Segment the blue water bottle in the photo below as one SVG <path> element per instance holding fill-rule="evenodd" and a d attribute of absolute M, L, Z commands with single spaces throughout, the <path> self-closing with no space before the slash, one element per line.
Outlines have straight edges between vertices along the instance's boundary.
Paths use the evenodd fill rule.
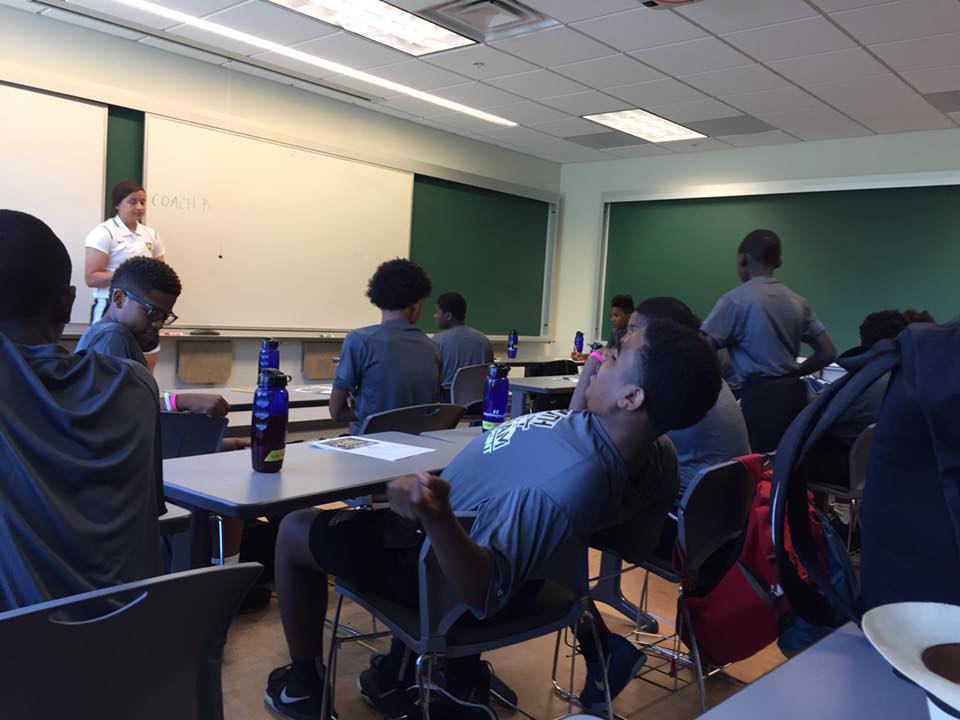
<path fill-rule="evenodd" d="M 278 472 L 282 467 L 285 451 L 289 410 L 289 397 L 286 387 L 289 377 L 276 368 L 266 368 L 259 373 L 258 386 L 254 394 L 251 428 L 251 448 L 253 469 L 258 472 L 269 473 Z"/>
<path fill-rule="evenodd" d="M 264 338 L 262 341 L 259 356 L 258 373 L 263 371 L 266 368 L 274 368 L 279 369 L 279 342 L 270 338 Z"/>
<path fill-rule="evenodd" d="M 518 331 L 515 329 L 511 329 L 508 334 L 507 351 L 507 355 L 509 359 L 516 359 L 518 354 Z"/>
<path fill-rule="evenodd" d="M 507 376 L 510 370 L 509 365 L 499 364 L 490 365 L 484 393 L 482 427 L 484 432 L 494 429 L 506 420 L 509 389 L 509 382 Z"/>
<path fill-rule="evenodd" d="M 575 349 L 578 354 L 582 354 L 584 345 L 584 336 L 582 331 L 577 331 L 575 335 L 574 345 Z"/>

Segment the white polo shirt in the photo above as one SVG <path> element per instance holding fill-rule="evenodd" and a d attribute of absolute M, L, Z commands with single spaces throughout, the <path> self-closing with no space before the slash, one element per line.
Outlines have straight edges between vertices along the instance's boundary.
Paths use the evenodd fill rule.
<path fill-rule="evenodd" d="M 107 255 L 108 261 L 105 269 L 113 272 L 125 261 L 134 257 L 150 257 L 157 258 L 165 255 L 164 247 L 157 232 L 139 222 L 135 231 L 131 231 L 117 215 L 95 227 L 88 235 L 85 242 L 85 247 L 93 248 Z M 93 288 L 93 298 L 109 298 L 109 288 Z"/>

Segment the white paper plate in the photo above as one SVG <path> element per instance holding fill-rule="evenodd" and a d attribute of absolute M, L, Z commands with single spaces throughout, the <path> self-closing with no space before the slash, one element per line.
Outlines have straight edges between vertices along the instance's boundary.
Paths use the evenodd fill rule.
<path fill-rule="evenodd" d="M 927 669 L 922 660 L 922 654 L 927 647 L 948 643 L 960 643 L 960 606 L 925 602 L 904 602 L 879 606 L 869 611 L 863 616 L 862 628 L 867 638 L 882 656 L 898 671 L 954 710 L 960 711 L 960 684 L 954 683 Z"/>

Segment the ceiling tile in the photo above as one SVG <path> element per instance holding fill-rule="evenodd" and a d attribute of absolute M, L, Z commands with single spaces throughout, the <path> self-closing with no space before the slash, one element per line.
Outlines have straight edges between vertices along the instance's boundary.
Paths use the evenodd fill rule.
<path fill-rule="evenodd" d="M 731 117 L 738 114 L 737 109 L 715 99 L 708 98 L 689 102 L 685 102 L 651 106 L 644 109 L 650 112 L 678 123 L 682 123 Z"/>
<path fill-rule="evenodd" d="M 830 52 L 768 62 L 768 66 L 794 82 L 804 85 L 835 80 L 842 80 L 863 77 L 890 72 L 885 67 L 864 50 L 859 47 Z"/>
<path fill-rule="evenodd" d="M 731 146 L 714 138 L 703 138 L 699 139 L 684 140 L 659 143 L 657 144 L 674 152 L 697 152 L 717 150 L 729 150 Z"/>
<path fill-rule="evenodd" d="M 646 8 L 640 8 L 574 24 L 573 27 L 611 46 L 624 51 L 630 51 L 707 36 L 706 32 L 674 13 Z"/>
<path fill-rule="evenodd" d="M 111 0 L 75 0 L 71 4 L 84 8 L 96 11 L 105 15 L 125 20 L 150 28 L 163 29 L 180 24 L 159 16 L 127 6 L 121 5 Z"/>
<path fill-rule="evenodd" d="M 415 12 L 431 7 L 438 4 L 438 0 L 390 0 L 391 4 L 408 11 Z"/>
<path fill-rule="evenodd" d="M 919 98 L 913 102 L 903 103 L 894 108 L 885 108 L 872 111 L 866 111 L 853 115 L 856 120 L 877 133 L 889 133 L 941 129 L 954 127 L 954 123 L 943 114 L 936 110 L 925 101 Z"/>
<path fill-rule="evenodd" d="M 485 108 L 498 105 L 504 105 L 521 101 L 520 97 L 480 82 L 471 82 L 469 83 L 438 89 L 432 93 L 445 99 L 464 104 L 476 108 Z"/>
<path fill-rule="evenodd" d="M 718 137 L 722 135 L 728 135 L 749 134 L 769 131 L 775 129 L 767 123 L 757 118 L 741 114 L 731 117 L 692 122 L 685 124 L 688 128 L 710 137 Z"/>
<path fill-rule="evenodd" d="M 449 112 L 442 115 L 430 117 L 426 119 L 441 126 L 458 131 L 467 131 L 473 133 L 479 133 L 498 126 L 485 120 L 461 113 L 457 112 Z M 388 103 L 383 103 L 390 107 L 395 107 L 395 105 Z"/>
<path fill-rule="evenodd" d="M 616 147 L 624 147 L 648 144 L 648 141 L 633 135 L 619 131 L 608 129 L 597 133 L 575 136 L 567 139 L 577 144 L 596 149 L 606 149 Z"/>
<path fill-rule="evenodd" d="M 606 89 L 606 92 L 631 103 L 636 108 L 706 99 L 703 93 L 677 80 L 670 78 L 616 87 Z"/>
<path fill-rule="evenodd" d="M 130 40 L 137 40 L 144 37 L 143 32 L 128 29 L 116 24 L 91 18 L 81 14 L 36 5 L 32 8 L 15 6 L 19 9 L 35 12 L 42 11 L 43 17 L 61 21 L 124 38 Z"/>
<path fill-rule="evenodd" d="M 714 37 L 707 37 L 633 52 L 631 55 L 664 72 L 675 76 L 731 67 L 750 65 L 753 61 L 726 43 Z"/>
<path fill-rule="evenodd" d="M 558 137 L 565 138 L 595 133 L 604 126 L 583 119 L 578 117 L 568 117 L 564 119 L 542 123 L 535 124 L 536 129 Z"/>
<path fill-rule="evenodd" d="M 0 6 L 6 6 L 27 12 L 34 13 L 40 13 L 47 8 L 35 4 L 29 0 L 0 0 Z"/>
<path fill-rule="evenodd" d="M 327 87 L 309 82 L 302 81 L 294 84 L 293 87 L 301 90 L 331 98 L 341 102 L 361 105 L 364 107 L 373 107 L 375 103 L 366 102 L 360 98 L 356 98 L 351 95 L 339 92 L 332 88 Z M 400 115 L 400 113 L 391 113 L 393 114 Z"/>
<path fill-rule="evenodd" d="M 596 91 L 589 91 L 574 94 L 542 99 L 540 102 L 554 108 L 577 116 L 617 111 L 632 108 L 631 104 Z"/>
<path fill-rule="evenodd" d="M 579 83 L 547 70 L 538 70 L 534 71 L 492 79 L 485 81 L 489 84 L 529 99 L 536 99 L 585 91 L 591 89 Z"/>
<path fill-rule="evenodd" d="M 396 95 L 385 99 L 378 100 L 378 103 L 408 114 L 420 117 L 425 117 L 429 115 L 437 113 L 444 109 L 437 106 L 407 95 Z"/>
<path fill-rule="evenodd" d="M 561 163 L 583 162 L 614 159 L 603 151 L 584 147 L 565 140 L 558 139 L 548 145 L 538 146 L 526 152 Z"/>
<path fill-rule="evenodd" d="M 524 0 L 523 4 L 564 23 L 570 23 L 590 18 L 594 18 L 624 10 L 636 8 L 636 0 Z"/>
<path fill-rule="evenodd" d="M 486 108 L 486 111 L 522 125 L 530 125 L 564 119 L 568 117 L 565 113 L 532 101 L 520 102 Z"/>
<path fill-rule="evenodd" d="M 960 3 L 955 0 L 900 0 L 891 3 L 866 7 L 836 13 L 830 16 L 863 43 L 870 44 L 910 39 L 952 32 L 960 32 Z"/>
<path fill-rule="evenodd" d="M 289 70 L 308 77 L 322 79 L 334 77 L 338 73 L 325 69 L 320 68 L 314 65 L 287 57 L 287 56 L 271 52 L 266 52 L 251 56 L 251 60 L 260 63 L 268 63 L 281 68 Z"/>
<path fill-rule="evenodd" d="M 590 38 L 567 27 L 556 27 L 494 42 L 493 46 L 504 51 L 545 67 L 569 63 L 612 55 L 614 51 Z"/>
<path fill-rule="evenodd" d="M 891 2 L 891 0 L 808 0 L 825 12 L 833 12 L 867 6 Z"/>
<path fill-rule="evenodd" d="M 216 65 L 221 65 L 226 62 L 226 58 L 215 54 L 202 51 L 172 41 L 150 36 L 138 41 L 142 44 L 157 48 L 162 50 Z"/>
<path fill-rule="evenodd" d="M 431 54 L 420 59 L 424 62 L 444 68 L 471 78 L 481 80 L 529 71 L 537 70 L 537 66 L 486 45 L 477 45 Z"/>
<path fill-rule="evenodd" d="M 649 144 L 630 147 L 618 148 L 611 148 L 606 151 L 611 154 L 624 159 L 671 154 L 671 151 L 660 144 L 649 143 Z"/>
<path fill-rule="evenodd" d="M 960 112 L 960 91 L 945 91 L 927 94 L 923 97 L 928 103 L 942 112 L 949 113 Z"/>
<path fill-rule="evenodd" d="M 752 93 L 722 96 L 723 100 L 745 112 L 753 114 L 761 112 L 772 112 L 809 107 L 821 106 L 822 102 L 810 94 L 796 87 L 790 87 Z"/>
<path fill-rule="evenodd" d="M 960 112 L 953 112 L 948 114 L 958 125 L 960 125 Z"/>
<path fill-rule="evenodd" d="M 199 17 L 204 17 L 212 13 L 240 4 L 241 0 L 164 0 L 163 6 Z"/>
<path fill-rule="evenodd" d="M 950 33 L 918 39 L 872 45 L 868 48 L 896 71 L 914 70 L 954 65 L 960 65 L 960 33 Z"/>
<path fill-rule="evenodd" d="M 797 139 L 779 130 L 750 134 L 746 134 L 727 136 L 718 136 L 717 139 L 727 143 L 736 147 L 746 147 L 782 144 L 798 142 Z"/>
<path fill-rule="evenodd" d="M 365 69 L 382 65 L 392 64 L 411 59 L 409 55 L 377 43 L 346 32 L 338 32 L 327 36 L 295 45 L 296 49 L 356 69 Z"/>
<path fill-rule="evenodd" d="M 287 85 L 294 85 L 298 82 L 295 78 L 242 62 L 236 61 L 228 61 L 223 67 L 235 71 Z"/>
<path fill-rule="evenodd" d="M 295 11 L 261 0 L 252 0 L 209 15 L 205 19 L 285 45 L 289 45 L 332 34 L 338 31 L 335 27 Z"/>
<path fill-rule="evenodd" d="M 710 1 L 676 9 L 678 13 L 703 26 L 717 34 L 774 24 L 816 15 L 816 11 L 800 0 L 708 0 Z"/>
<path fill-rule="evenodd" d="M 499 127 L 488 124 L 488 127 L 477 131 L 481 135 L 499 142 L 504 142 L 517 147 L 540 146 L 550 144 L 555 140 L 554 136 L 533 129 L 522 127 Z"/>
<path fill-rule="evenodd" d="M 902 76 L 919 92 L 924 94 L 960 90 L 960 65 L 903 72 Z"/>
<path fill-rule="evenodd" d="M 764 67 L 756 65 L 724 69 L 684 76 L 681 79 L 711 95 L 720 96 L 751 92 L 756 92 L 790 86 L 790 83 Z"/>
<path fill-rule="evenodd" d="M 238 55 L 251 56 L 263 52 L 262 48 L 252 44 L 217 35 L 190 25 L 183 24 L 168 29 L 163 32 L 172 36 L 182 38 L 211 47 L 219 48 Z"/>
<path fill-rule="evenodd" d="M 758 114 L 759 117 L 772 125 L 804 140 L 817 140 L 870 135 L 871 131 L 831 108 L 823 106 L 818 107 Z"/>
<path fill-rule="evenodd" d="M 356 93 L 364 97 L 378 99 L 397 94 L 395 91 L 389 91 L 377 85 L 366 82 L 349 76 L 339 75 L 323 79 L 323 83 L 334 85 L 339 87 L 350 93 Z"/>
<path fill-rule="evenodd" d="M 622 54 L 575 63 L 556 66 L 552 68 L 555 72 L 583 83 L 591 87 L 599 89 L 620 85 L 624 85 L 662 78 L 663 74 L 634 59 Z"/>
<path fill-rule="evenodd" d="M 758 60 L 765 61 L 817 54 L 856 46 L 855 42 L 823 17 L 816 17 L 726 34 L 723 38 Z"/>
<path fill-rule="evenodd" d="M 428 91 L 443 87 L 467 83 L 471 79 L 464 76 L 424 62 L 418 58 L 394 64 L 375 67 L 370 73 L 385 79 L 399 83 L 421 90 Z"/>
<path fill-rule="evenodd" d="M 918 98 L 917 93 L 908 85 L 893 74 L 886 74 L 857 79 L 811 85 L 808 89 L 815 95 L 842 111 L 867 110 L 896 107 L 898 103 L 909 101 Z"/>

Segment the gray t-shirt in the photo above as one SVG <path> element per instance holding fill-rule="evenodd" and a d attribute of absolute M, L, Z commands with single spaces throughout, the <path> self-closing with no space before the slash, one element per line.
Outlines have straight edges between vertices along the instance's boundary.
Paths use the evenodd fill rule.
<path fill-rule="evenodd" d="M 881 407 L 891 376 L 889 372 L 880 377 L 860 394 L 836 420 L 829 432 L 832 436 L 851 447 L 859 436 L 868 426 L 878 422 Z M 846 352 L 838 358 L 837 363 L 847 371 L 855 370 L 848 364 L 869 351 L 867 347 L 858 347 Z"/>
<path fill-rule="evenodd" d="M 440 352 L 436 344 L 417 327 L 401 319 L 356 329 L 347 334 L 341 352 L 333 387 L 351 394 L 355 398 L 357 422 L 351 424 L 351 432 L 357 432 L 363 420 L 369 415 L 408 406 L 436 402 L 439 393 L 440 373 Z"/>
<path fill-rule="evenodd" d="M 781 377 L 796 374 L 799 368 L 797 360 L 801 342 L 811 342 L 825 330 L 808 305 L 805 299 L 788 288 L 775 278 L 762 276 L 753 278 L 723 295 L 701 326 L 716 348 L 729 348 L 732 372 L 728 379 L 732 387 L 739 388 L 749 379 L 760 377 Z"/>
<path fill-rule="evenodd" d="M 137 362 L 147 368 L 147 363 L 143 352 L 136 340 L 135 336 L 122 324 L 114 320 L 104 318 L 93 324 L 81 337 L 76 348 L 77 352 L 88 350 L 115 357 L 128 359 Z"/>
<path fill-rule="evenodd" d="M 701 470 L 751 452 L 746 425 L 739 404 L 726 382 L 722 382 L 721 389 L 716 403 L 702 420 L 689 428 L 668 433 L 676 448 L 680 465 L 680 488 L 678 499 Z"/>
<path fill-rule="evenodd" d="M 493 362 L 494 356 L 492 346 L 486 335 L 469 326 L 460 324 L 435 334 L 432 339 L 440 349 L 442 366 L 442 376 L 441 387 L 446 390 L 450 389 L 457 371 L 462 367 Z"/>
<path fill-rule="evenodd" d="M 148 371 L 135 363 L 93 353 L 74 355 L 57 345 L 22 346 L 0 335 L 0 512 L 0 611 L 153 576 L 161 571 L 158 515 L 164 512 L 156 383 Z"/>
<path fill-rule="evenodd" d="M 625 524 L 656 524 L 657 533 L 676 491 L 676 455 L 668 439 L 662 438 L 652 445 L 647 464 L 632 479 L 612 442 L 593 413 L 561 410 L 526 415 L 511 421 L 471 442 L 448 466 L 442 475 L 452 486 L 450 502 L 455 511 L 479 511 L 470 534 L 475 541 L 491 553 L 494 569 L 484 608 L 473 608 L 477 617 L 487 617 L 503 607 L 525 582 L 548 577 L 565 583 L 580 592 L 586 592 L 587 579 L 586 550 L 589 537 L 597 530 Z"/>

